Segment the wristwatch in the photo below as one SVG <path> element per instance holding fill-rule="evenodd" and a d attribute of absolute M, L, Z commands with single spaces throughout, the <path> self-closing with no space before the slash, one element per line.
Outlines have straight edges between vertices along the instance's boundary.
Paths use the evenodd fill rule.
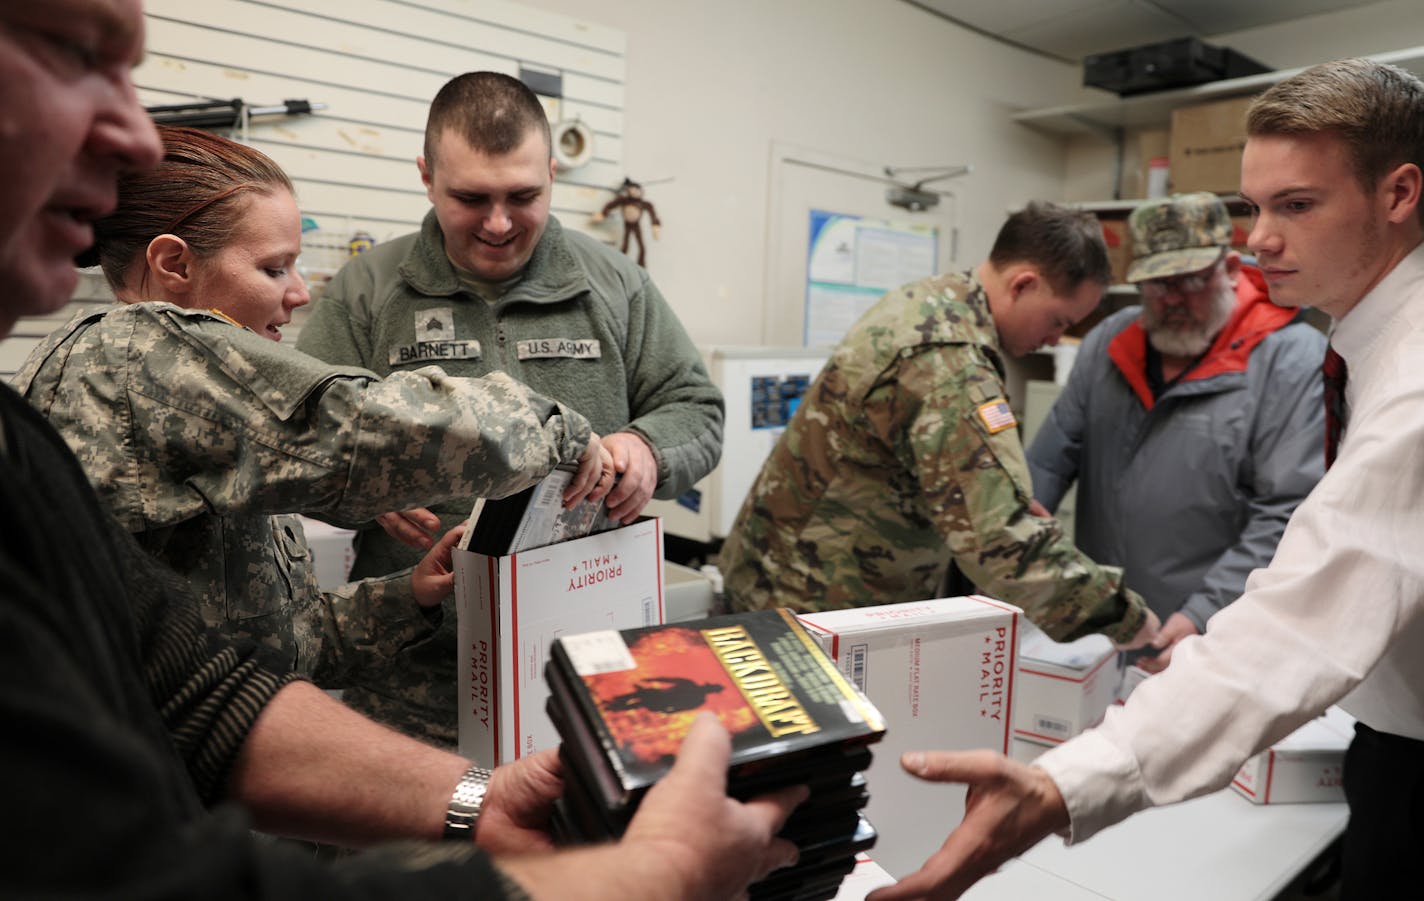
<path fill-rule="evenodd" d="M 472 765 L 465 771 L 452 794 L 447 812 L 443 834 L 444 840 L 472 841 L 492 775 L 492 771 Z"/>

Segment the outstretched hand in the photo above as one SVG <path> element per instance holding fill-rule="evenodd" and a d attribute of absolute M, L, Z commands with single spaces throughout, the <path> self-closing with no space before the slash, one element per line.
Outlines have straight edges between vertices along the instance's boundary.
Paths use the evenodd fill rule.
<path fill-rule="evenodd" d="M 386 513 L 376 516 L 375 520 L 391 537 L 405 545 L 422 550 L 432 548 L 436 542 L 435 535 L 440 526 L 439 517 L 427 508 L 416 508 L 408 511 Z"/>
<path fill-rule="evenodd" d="M 1069 826 L 1068 809 L 1056 785 L 1045 772 L 989 751 L 951 752 L 910 752 L 901 757 L 902 768 L 919 778 L 935 782 L 965 783 L 968 787 L 965 818 L 921 868 L 895 884 L 872 891 L 866 901 L 908 901 L 912 899 L 947 900 L 957 898 L 973 884 L 1048 835 Z"/>
<path fill-rule="evenodd" d="M 1136 665 L 1149 673 L 1155 674 L 1166 669 L 1170 663 L 1174 647 L 1187 637 L 1200 634 L 1193 621 L 1178 611 L 1170 616 L 1150 644 L 1151 649 L 1156 650 L 1156 655 L 1150 657 L 1144 656 L 1136 661 Z"/>

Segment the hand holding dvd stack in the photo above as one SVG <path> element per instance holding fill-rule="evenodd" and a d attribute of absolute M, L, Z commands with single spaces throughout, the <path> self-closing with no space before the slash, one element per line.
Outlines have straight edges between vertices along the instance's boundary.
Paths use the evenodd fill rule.
<path fill-rule="evenodd" d="M 547 710 L 562 739 L 566 791 L 556 807 L 556 830 L 570 844 L 618 838 L 625 830 L 647 788 L 667 772 L 694 718 L 702 711 L 714 713 L 732 736 L 733 750 L 728 775 L 728 794 L 743 799 L 786 786 L 808 784 L 812 794 L 787 821 L 780 835 L 796 843 L 801 854 L 796 866 L 776 871 L 750 887 L 750 899 L 833 899 L 844 876 L 854 868 L 856 854 L 873 846 L 877 833 L 861 812 L 869 798 L 862 772 L 871 762 L 870 745 L 885 735 L 880 712 L 845 679 L 788 609 L 718 616 L 694 622 L 565 636 L 554 641 L 545 674 L 550 692 Z"/>

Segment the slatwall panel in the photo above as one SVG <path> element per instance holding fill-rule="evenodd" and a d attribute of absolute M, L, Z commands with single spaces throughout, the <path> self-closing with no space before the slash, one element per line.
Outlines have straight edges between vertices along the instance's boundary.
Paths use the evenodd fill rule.
<path fill-rule="evenodd" d="M 290 97 L 327 105 L 311 116 L 254 118 L 242 139 L 271 156 L 292 176 L 302 211 L 322 227 L 308 238 L 307 264 L 317 271 L 338 264 L 348 236 L 359 229 L 382 240 L 415 230 L 429 206 L 413 160 L 420 154 L 428 102 L 451 76 L 480 68 L 518 76 L 521 67 L 562 76 L 563 98 L 544 98 L 551 122 L 579 119 L 594 135 L 594 155 L 587 165 L 557 176 L 551 207 L 564 225 L 610 240 L 610 232 L 589 227 L 588 215 L 604 206 L 624 177 L 622 148 L 625 38 L 620 31 L 497 0 L 146 0 L 147 57 L 134 76 L 145 106 L 240 98 L 251 106 L 277 105 Z M 9 378 L 38 339 L 74 312 L 70 309 L 56 316 L 18 323 L 12 338 L 0 343 L 0 378 Z M 86 279 L 79 296 L 103 295 L 102 279 Z M 295 341 L 300 319 L 286 329 L 286 341 Z"/>

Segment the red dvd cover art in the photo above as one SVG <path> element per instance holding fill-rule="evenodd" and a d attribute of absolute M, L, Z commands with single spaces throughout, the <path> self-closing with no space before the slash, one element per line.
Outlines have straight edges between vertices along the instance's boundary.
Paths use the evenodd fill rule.
<path fill-rule="evenodd" d="M 675 754 L 697 713 L 704 710 L 714 713 L 733 736 L 760 727 L 759 719 L 697 629 L 669 627 L 644 634 L 628 645 L 637 665 L 635 669 L 583 677 L 589 693 L 601 712 L 610 735 L 629 757 L 645 763 L 654 763 Z"/>

